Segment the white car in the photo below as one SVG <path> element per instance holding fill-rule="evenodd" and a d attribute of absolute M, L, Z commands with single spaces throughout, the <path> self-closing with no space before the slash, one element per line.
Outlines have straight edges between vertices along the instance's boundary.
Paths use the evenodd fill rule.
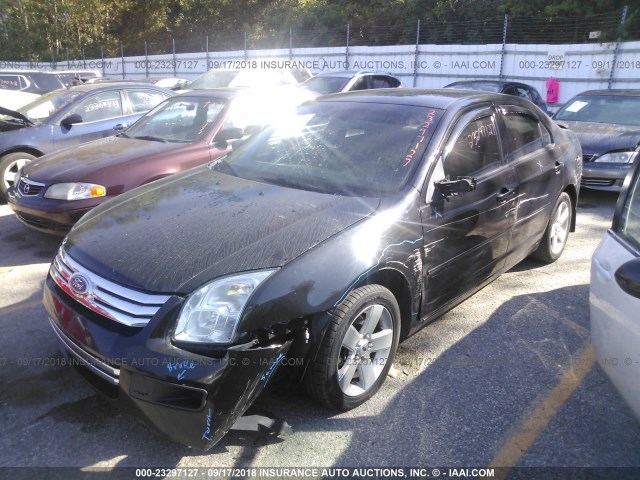
<path fill-rule="evenodd" d="M 0 106 L 10 110 L 16 110 L 27 104 L 32 102 L 42 95 L 35 93 L 21 91 L 7 90 L 0 90 Z"/>
<path fill-rule="evenodd" d="M 612 228 L 607 232 L 593 255 L 591 270 L 590 305 L 590 316 L 592 340 L 597 360 L 639 419 L 640 416 L 640 238 L 640 162 L 627 177 L 616 208 Z"/>

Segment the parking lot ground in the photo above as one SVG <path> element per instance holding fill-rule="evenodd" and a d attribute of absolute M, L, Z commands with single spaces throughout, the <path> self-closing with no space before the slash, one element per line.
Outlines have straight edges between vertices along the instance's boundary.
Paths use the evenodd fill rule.
<path fill-rule="evenodd" d="M 333 412 L 315 404 L 300 389 L 278 384 L 259 398 L 252 411 L 288 421 L 294 432 L 283 437 L 232 431 L 209 452 L 197 452 L 166 440 L 95 394 L 75 372 L 59 364 L 62 358 L 40 302 L 44 280 L 60 239 L 33 232 L 20 224 L 5 205 L 0 206 L 0 383 L 0 467 L 71 467 L 75 473 L 113 467 L 390 467 L 508 467 L 497 473 L 508 478 L 577 478 L 586 471 L 566 470 L 571 467 L 601 467 L 584 478 L 632 478 L 640 472 L 640 425 L 604 375 L 590 347 L 588 296 L 590 257 L 611 222 L 616 198 L 614 194 L 584 191 L 579 204 L 578 227 L 559 262 L 549 265 L 525 261 L 401 345 L 395 363 L 397 378 L 388 378 L 378 394 L 361 407 L 347 412 Z"/>

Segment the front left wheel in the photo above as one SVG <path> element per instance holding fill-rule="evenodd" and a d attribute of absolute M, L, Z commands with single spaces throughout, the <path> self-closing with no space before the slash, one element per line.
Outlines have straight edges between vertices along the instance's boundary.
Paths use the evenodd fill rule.
<path fill-rule="evenodd" d="M 30 154 L 22 152 L 15 152 L 6 155 L 0 159 L 0 199 L 5 200 L 7 199 L 7 190 L 18 180 L 17 176 L 20 169 L 29 162 L 33 161 L 36 157 Z"/>
<path fill-rule="evenodd" d="M 307 374 L 306 382 L 309 393 L 315 398 L 326 405 L 337 409 L 346 410 L 357 407 L 373 396 L 383 383 L 392 364 L 397 348 L 401 324 L 399 307 L 395 298 L 389 290 L 379 285 L 369 285 L 352 290 L 336 308 L 319 349 L 318 355 Z"/>

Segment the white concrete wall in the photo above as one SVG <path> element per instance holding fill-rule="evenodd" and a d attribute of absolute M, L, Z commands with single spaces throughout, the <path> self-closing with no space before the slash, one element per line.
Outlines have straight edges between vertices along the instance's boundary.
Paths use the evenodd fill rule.
<path fill-rule="evenodd" d="M 84 68 L 100 70 L 107 77 L 134 79 L 147 77 L 176 76 L 192 79 L 211 68 L 261 67 L 265 59 L 272 61 L 268 66 L 285 66 L 288 60 L 307 67 L 315 73 L 328 70 L 373 70 L 390 72 L 400 77 L 406 87 L 438 88 L 457 80 L 480 78 L 498 79 L 501 71 L 503 79 L 516 80 L 534 85 L 545 98 L 545 81 L 550 77 L 556 77 L 560 84 L 559 105 L 576 94 L 587 89 L 608 88 L 613 69 L 612 88 L 640 88 L 640 42 L 621 42 L 615 55 L 616 43 L 606 43 L 551 45 L 540 44 L 532 45 L 506 44 L 503 49 L 502 44 L 480 45 L 420 45 L 418 49 L 413 45 L 369 47 L 365 46 L 351 47 L 307 48 L 260 50 L 238 51 L 158 55 L 130 57 L 118 58 L 96 60 L 61 62 L 55 65 L 45 62 L 32 63 L 0 61 L 0 68 L 77 69 Z"/>

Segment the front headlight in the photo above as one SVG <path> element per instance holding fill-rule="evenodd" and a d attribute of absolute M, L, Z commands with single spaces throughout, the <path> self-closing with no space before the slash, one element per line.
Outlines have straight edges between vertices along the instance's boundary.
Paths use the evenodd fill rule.
<path fill-rule="evenodd" d="M 228 276 L 214 280 L 195 291 L 188 297 L 179 314 L 173 338 L 177 341 L 197 343 L 220 343 L 227 344 L 232 342 L 246 304 L 255 289 L 276 270 L 266 270 Z"/>
<path fill-rule="evenodd" d="M 106 196 L 106 188 L 100 185 L 87 183 L 61 183 L 59 184 L 55 184 L 48 188 L 44 195 L 45 198 L 65 200 L 75 200 Z"/>
<path fill-rule="evenodd" d="M 637 152 L 633 151 L 627 151 L 623 152 L 613 152 L 607 153 L 595 159 L 594 162 L 605 163 L 631 164 L 636 158 Z"/>

